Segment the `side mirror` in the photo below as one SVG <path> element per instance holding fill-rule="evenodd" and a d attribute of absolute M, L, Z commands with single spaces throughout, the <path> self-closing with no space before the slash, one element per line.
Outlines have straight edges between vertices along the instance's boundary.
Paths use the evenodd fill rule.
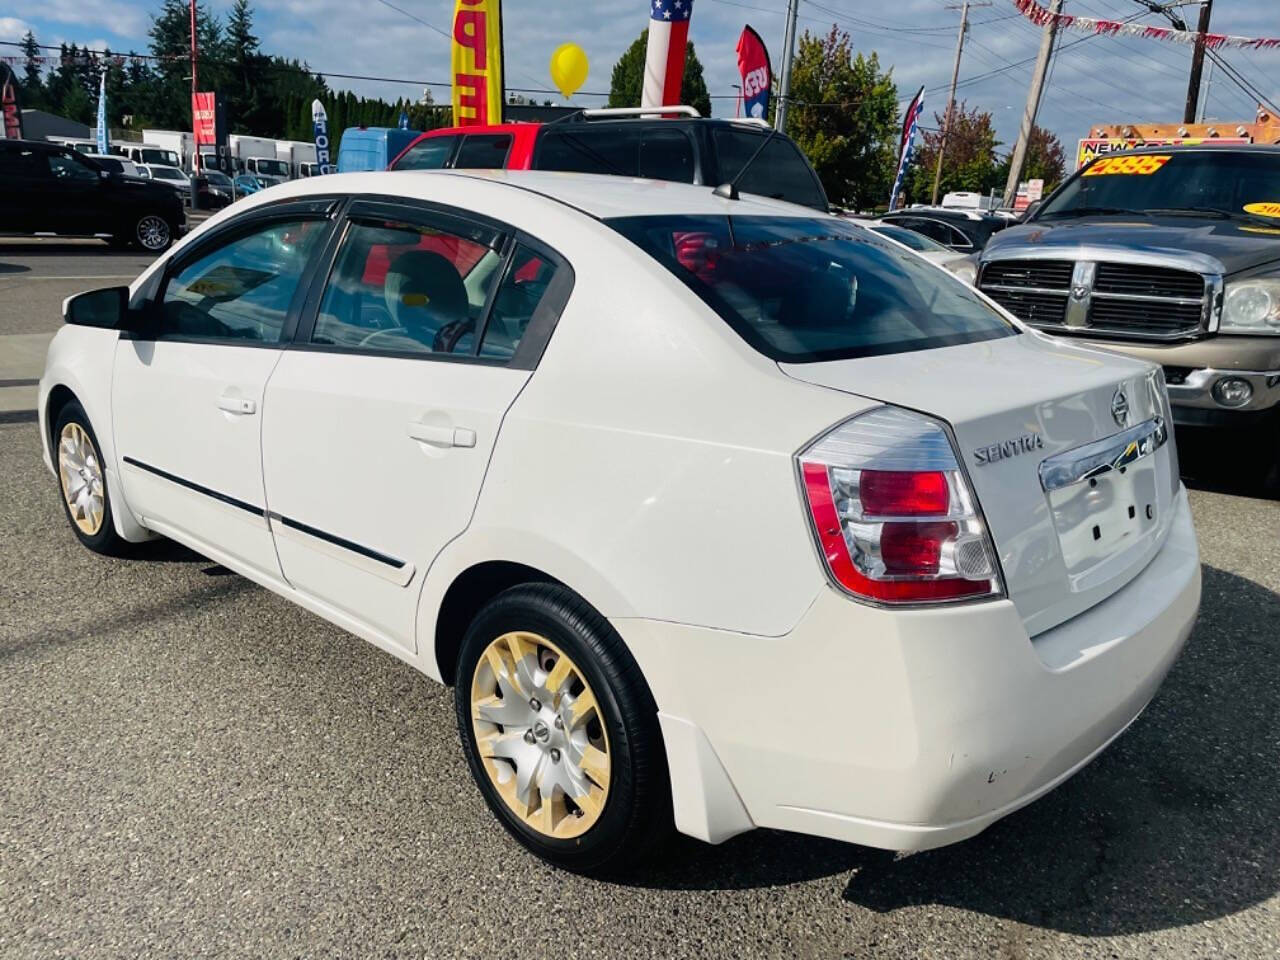
<path fill-rule="evenodd" d="M 1031 219 L 1032 217 L 1038 210 L 1042 204 L 1043 200 L 1035 200 L 1030 203 L 1023 215 L 1023 220 L 1025 221 Z"/>
<path fill-rule="evenodd" d="M 67 298 L 63 305 L 63 317 L 67 324 L 106 329 L 123 329 L 128 315 L 129 287 L 117 286 L 85 292 Z"/>

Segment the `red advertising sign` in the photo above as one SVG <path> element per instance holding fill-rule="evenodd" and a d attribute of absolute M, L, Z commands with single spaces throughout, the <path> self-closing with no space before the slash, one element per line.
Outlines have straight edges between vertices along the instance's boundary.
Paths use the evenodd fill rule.
<path fill-rule="evenodd" d="M 216 146 L 216 94 L 212 92 L 197 92 L 192 94 L 193 134 L 198 153 L 199 146 Z"/>

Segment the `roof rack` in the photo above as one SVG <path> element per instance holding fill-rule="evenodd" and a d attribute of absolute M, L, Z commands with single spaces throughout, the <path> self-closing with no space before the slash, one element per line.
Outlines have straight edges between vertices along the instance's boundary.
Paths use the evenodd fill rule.
<path fill-rule="evenodd" d="M 771 129 L 772 125 L 765 119 L 756 117 L 734 117 L 725 119 L 732 123 L 758 126 L 767 129 Z"/>
<path fill-rule="evenodd" d="M 679 114 L 695 118 L 702 117 L 696 109 L 688 105 L 669 105 L 660 107 L 640 107 L 598 108 L 581 110 L 581 116 L 585 119 L 601 119 L 631 117 L 651 117 L 672 114 Z"/>

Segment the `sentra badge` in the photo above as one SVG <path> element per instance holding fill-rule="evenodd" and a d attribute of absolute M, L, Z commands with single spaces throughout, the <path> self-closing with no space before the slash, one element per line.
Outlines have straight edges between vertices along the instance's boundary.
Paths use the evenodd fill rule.
<path fill-rule="evenodd" d="M 974 453 L 976 465 L 985 465 L 1015 456 L 1031 452 L 1043 448 L 1043 438 L 1037 433 L 1032 432 L 998 443 L 978 448 Z"/>

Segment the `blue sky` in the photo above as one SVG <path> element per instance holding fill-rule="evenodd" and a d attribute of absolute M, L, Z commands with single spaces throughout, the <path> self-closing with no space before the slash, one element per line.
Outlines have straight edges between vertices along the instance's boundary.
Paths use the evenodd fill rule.
<path fill-rule="evenodd" d="M 448 40 L 452 0 L 388 0 L 405 13 L 374 0 L 256 0 L 257 30 L 267 51 L 305 59 L 323 72 L 385 76 L 417 81 L 448 79 Z M 1071 146 L 1093 123 L 1180 120 L 1191 50 L 1184 46 L 1133 39 L 1092 38 L 1062 51 L 1056 60 L 1039 120 Z M 921 85 L 943 88 L 949 79 L 959 14 L 944 0 L 801 0 L 800 29 L 824 32 L 834 21 L 850 33 L 857 51 L 876 52 L 893 73 L 904 101 Z M 560 0 L 505 0 L 507 87 L 549 87 L 548 56 L 559 43 L 573 40 L 584 47 L 592 63 L 585 91 L 606 91 L 613 62 L 647 23 L 646 0 L 595 0 L 590 4 Z M 0 14 L 0 40 L 17 39 L 30 26 L 44 43 L 73 42 L 121 50 L 146 48 L 146 32 L 156 3 L 130 0 L 42 0 L 20 5 L 21 15 Z M 718 114 L 733 114 L 732 84 L 738 81 L 734 46 L 743 23 L 752 23 L 770 47 L 775 66 L 779 65 L 786 0 L 697 0 L 690 33 L 703 63 Z M 1011 0 L 992 0 L 992 6 L 975 8 L 960 79 L 975 78 L 1035 55 L 1040 32 L 1017 16 Z M 1012 142 L 1032 69 L 1028 63 L 963 86 L 958 95 L 992 112 L 1001 140 Z M 1280 35 L 1277 0 L 1215 0 L 1214 30 L 1245 35 Z M 1280 100 L 1280 52 L 1226 52 L 1229 61 L 1273 100 Z M 1208 116 L 1228 122 L 1252 118 L 1256 102 L 1217 72 L 1210 96 Z M 1067 0 L 1065 11 L 1084 16 L 1128 17 L 1142 10 L 1133 0 Z M 421 84 L 333 80 L 333 85 L 384 96 L 421 95 Z M 944 109 L 946 91 L 927 93 L 926 114 Z M 213 10 L 224 13 L 231 0 L 212 0 Z M 597 97 L 579 96 L 575 103 L 599 104 Z M 447 89 L 434 88 L 437 102 L 447 99 Z M 1162 23 L 1154 14 L 1138 22 Z M 1183 12 L 1194 20 L 1196 7 Z"/>

